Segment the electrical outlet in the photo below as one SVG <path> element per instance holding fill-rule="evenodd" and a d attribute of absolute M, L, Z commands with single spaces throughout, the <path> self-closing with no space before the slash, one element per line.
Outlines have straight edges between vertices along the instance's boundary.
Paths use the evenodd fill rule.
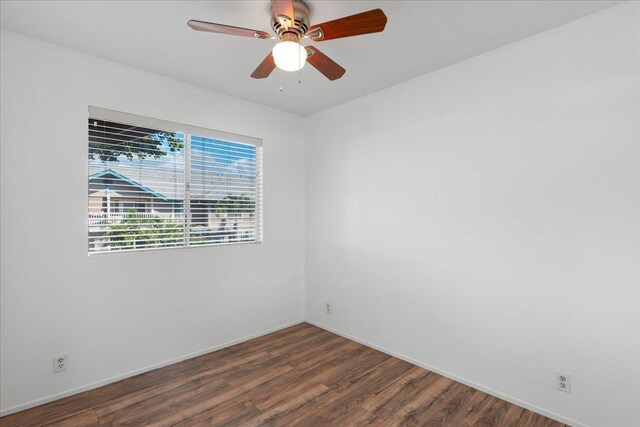
<path fill-rule="evenodd" d="M 568 393 L 572 392 L 571 391 L 571 375 L 566 373 L 556 372 L 556 388 L 559 390 Z"/>
<path fill-rule="evenodd" d="M 326 304 L 325 302 L 325 313 L 327 314 L 331 314 L 332 312 L 331 304 L 327 302 Z"/>
<path fill-rule="evenodd" d="M 53 372 L 56 373 L 67 370 L 67 356 L 68 355 L 64 354 L 62 355 L 54 356 L 53 359 Z"/>

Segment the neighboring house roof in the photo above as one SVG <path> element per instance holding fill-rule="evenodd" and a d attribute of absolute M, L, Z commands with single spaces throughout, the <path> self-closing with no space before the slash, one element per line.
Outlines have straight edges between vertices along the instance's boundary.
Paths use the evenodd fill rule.
<path fill-rule="evenodd" d="M 160 167 L 154 168 L 145 166 L 140 168 L 130 164 L 117 162 L 102 163 L 89 161 L 89 180 L 98 179 L 110 173 L 122 180 L 164 200 L 182 200 L 184 195 L 184 171 L 181 167 L 175 168 Z M 220 200 L 230 192 L 237 192 L 239 188 L 247 188 L 247 196 L 251 197 L 252 190 L 255 185 L 255 178 L 249 178 L 245 172 L 218 174 L 206 173 L 198 168 L 193 167 L 191 171 L 191 183 L 190 192 L 192 200 Z"/>
<path fill-rule="evenodd" d="M 130 185 L 138 188 L 144 192 L 148 192 L 155 197 L 167 201 L 167 197 L 151 189 L 132 180 L 125 176 L 110 169 L 95 173 L 89 176 L 89 181 L 105 177 L 106 176 L 113 176 L 120 180 L 125 182 Z"/>

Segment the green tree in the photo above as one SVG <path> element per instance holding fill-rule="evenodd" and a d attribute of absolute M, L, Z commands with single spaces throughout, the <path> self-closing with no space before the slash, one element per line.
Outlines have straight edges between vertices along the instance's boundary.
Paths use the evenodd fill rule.
<path fill-rule="evenodd" d="M 102 246 L 123 249 L 145 247 L 158 247 L 180 243 L 183 239 L 183 231 L 182 224 L 158 217 L 144 218 L 138 218 L 136 209 L 130 209 L 124 219 L 118 223 L 111 225 L 105 235 Z"/>
<path fill-rule="evenodd" d="M 247 196 L 243 194 L 237 195 L 227 194 L 217 203 L 216 208 L 216 213 L 251 213 L 255 212 L 255 202 Z"/>
<path fill-rule="evenodd" d="M 120 156 L 124 156 L 129 160 L 151 158 L 157 159 L 165 156 L 170 152 L 178 152 L 184 149 L 184 139 L 173 132 L 168 132 L 150 129 L 124 127 L 120 129 L 123 125 L 89 119 L 89 148 L 88 155 L 89 159 L 105 162 L 118 162 Z"/>

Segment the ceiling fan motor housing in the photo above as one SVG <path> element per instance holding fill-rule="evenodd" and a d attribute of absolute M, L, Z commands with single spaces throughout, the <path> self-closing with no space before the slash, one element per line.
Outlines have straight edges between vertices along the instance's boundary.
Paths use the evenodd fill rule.
<path fill-rule="evenodd" d="M 309 14 L 310 16 L 310 8 L 303 0 L 293 0 L 293 8 L 294 12 L 293 23 L 288 17 L 272 15 L 271 21 L 272 27 L 278 38 L 284 41 L 297 41 L 306 34 L 310 25 Z"/>

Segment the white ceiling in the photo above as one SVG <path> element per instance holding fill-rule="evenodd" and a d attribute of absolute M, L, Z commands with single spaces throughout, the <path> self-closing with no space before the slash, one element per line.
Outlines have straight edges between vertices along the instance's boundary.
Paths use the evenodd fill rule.
<path fill-rule="evenodd" d="M 331 1 L 309 0 L 312 24 L 376 8 L 382 8 L 388 17 L 387 29 L 381 33 L 316 43 L 321 51 L 346 68 L 346 75 L 333 83 L 307 64 L 301 72 L 302 84 L 297 84 L 297 74 L 277 70 L 266 80 L 255 80 L 248 77 L 276 42 L 192 31 L 186 24 L 189 18 L 270 31 L 270 2 L 266 0 L 250 1 L 2 1 L 0 11 L 2 28 L 248 100 L 303 115 L 310 114 L 544 31 L 619 3 L 611 1 Z"/>

